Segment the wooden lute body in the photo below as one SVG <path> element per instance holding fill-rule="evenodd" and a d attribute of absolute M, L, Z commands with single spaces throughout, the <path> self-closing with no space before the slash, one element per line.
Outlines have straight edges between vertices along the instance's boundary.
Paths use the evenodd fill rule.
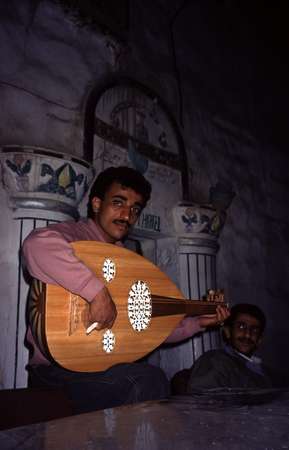
<path fill-rule="evenodd" d="M 170 334 L 185 315 L 196 315 L 214 313 L 218 303 L 195 300 L 185 300 L 182 294 L 172 281 L 159 268 L 143 257 L 131 251 L 114 245 L 91 241 L 80 241 L 71 244 L 76 254 L 106 285 L 117 307 L 117 318 L 111 330 L 95 330 L 87 336 L 86 331 L 89 324 L 87 319 L 88 303 L 83 299 L 59 286 L 48 284 L 35 280 L 32 286 L 28 308 L 29 318 L 33 334 L 42 352 L 49 358 L 67 369 L 75 371 L 99 371 L 104 370 L 118 363 L 135 361 L 146 355 L 162 343 Z"/>

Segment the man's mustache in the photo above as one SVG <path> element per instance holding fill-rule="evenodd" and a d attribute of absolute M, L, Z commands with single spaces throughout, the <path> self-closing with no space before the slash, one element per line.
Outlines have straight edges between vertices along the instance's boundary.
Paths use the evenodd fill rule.
<path fill-rule="evenodd" d="M 130 226 L 129 222 L 125 220 L 119 219 L 118 220 L 114 220 L 113 223 L 118 224 L 125 225 L 129 228 Z"/>
<path fill-rule="evenodd" d="M 253 345 L 255 345 L 255 342 L 248 338 L 242 337 L 244 338 L 240 338 L 237 340 L 241 343 Z"/>

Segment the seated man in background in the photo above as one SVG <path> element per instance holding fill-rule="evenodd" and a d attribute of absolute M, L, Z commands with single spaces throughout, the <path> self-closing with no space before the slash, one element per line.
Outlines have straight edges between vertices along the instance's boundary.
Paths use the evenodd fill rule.
<path fill-rule="evenodd" d="M 265 371 L 260 358 L 253 355 L 261 343 L 266 323 L 265 315 L 258 306 L 251 304 L 237 304 L 231 308 L 231 315 L 225 322 L 223 330 L 223 336 L 225 345 L 223 349 L 209 351 L 202 355 L 193 365 L 190 369 L 186 369 L 176 374 L 171 381 L 173 394 L 182 394 L 191 393 L 195 390 L 204 390 L 218 388 L 267 388 L 271 386 L 271 382 L 268 375 Z"/>

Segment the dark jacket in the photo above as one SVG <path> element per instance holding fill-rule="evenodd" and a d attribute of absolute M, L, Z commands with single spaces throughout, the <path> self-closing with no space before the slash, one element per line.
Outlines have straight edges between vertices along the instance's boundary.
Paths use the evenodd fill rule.
<path fill-rule="evenodd" d="M 271 387 L 271 382 L 269 376 L 265 374 L 261 364 L 255 364 L 247 360 L 243 357 L 236 353 L 231 349 L 227 350 L 215 350 L 209 351 L 202 355 L 195 363 L 189 371 L 186 390 L 188 394 L 197 389 L 226 388 L 266 388 Z"/>

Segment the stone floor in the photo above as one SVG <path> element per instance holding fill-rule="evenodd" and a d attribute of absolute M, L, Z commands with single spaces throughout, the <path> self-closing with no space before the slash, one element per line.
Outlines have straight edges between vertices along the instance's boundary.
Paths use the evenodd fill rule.
<path fill-rule="evenodd" d="M 144 403 L 85 414 L 3 431 L 0 432 L 0 450 L 94 450 L 168 450 L 172 449 L 185 450 L 207 450 L 211 449 L 242 450 L 280 450 L 289 449 L 289 390 L 261 390 L 248 392 L 244 391 L 213 391 L 208 394 L 197 394 L 190 396 L 174 397 L 168 400 Z"/>

